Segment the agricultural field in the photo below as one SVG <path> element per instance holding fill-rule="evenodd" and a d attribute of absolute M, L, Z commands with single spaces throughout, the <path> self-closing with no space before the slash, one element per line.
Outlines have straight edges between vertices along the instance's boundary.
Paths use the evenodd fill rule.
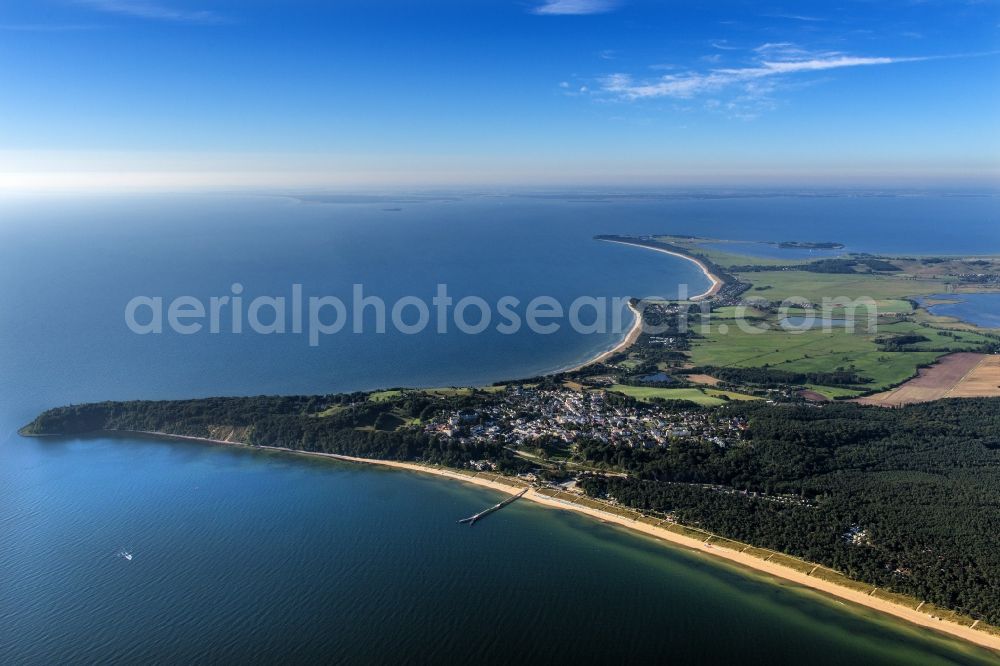
<path fill-rule="evenodd" d="M 719 384 L 720 380 L 711 376 L 702 374 L 692 374 L 687 376 L 687 380 L 693 383 L 703 385 L 714 386 Z"/>
<path fill-rule="evenodd" d="M 758 297 L 773 301 L 780 301 L 790 298 L 801 298 L 813 303 L 822 303 L 824 298 L 839 298 L 854 299 L 869 298 L 889 308 L 899 308 L 898 301 L 913 296 L 936 294 L 949 291 L 950 280 L 941 279 L 900 277 L 893 275 L 863 274 L 815 273 L 806 271 L 770 271 L 738 274 L 739 280 L 750 283 L 754 286 L 746 293 L 747 297 Z"/>
<path fill-rule="evenodd" d="M 989 343 L 991 339 L 984 334 L 971 330 L 945 330 L 911 321 L 901 321 L 892 323 L 880 323 L 877 329 L 878 337 L 883 338 L 893 336 L 916 335 L 926 338 L 928 340 L 907 344 L 908 348 L 920 351 L 929 351 L 945 349 L 952 351 L 967 351 L 980 349 L 983 345 Z"/>
<path fill-rule="evenodd" d="M 813 400 L 846 399 L 899 386 L 948 353 L 989 351 L 1000 339 L 986 330 L 949 318 L 935 317 L 916 305 L 916 297 L 988 287 L 959 281 L 963 275 L 1000 271 L 1000 258 L 975 259 L 941 258 L 881 258 L 901 270 L 869 272 L 857 263 L 854 272 L 817 272 L 791 269 L 809 259 L 770 259 L 740 254 L 749 250 L 749 242 L 660 237 L 664 241 L 698 254 L 723 267 L 754 265 L 767 269 L 737 273 L 736 278 L 750 287 L 735 302 L 689 318 L 685 350 L 688 368 L 767 368 L 777 380 L 767 385 L 767 373 L 743 373 L 765 386 L 781 380 L 781 372 L 796 374 L 806 397 Z M 643 400 L 655 397 L 689 399 L 706 404 L 722 399 L 707 392 L 713 380 L 711 371 L 697 375 L 696 387 L 663 389 L 628 387 L 621 390 Z M 800 300 L 805 306 L 777 307 L 785 299 Z M 673 361 L 656 366 L 668 370 Z"/>
<path fill-rule="evenodd" d="M 915 311 L 912 301 L 901 299 L 880 299 L 875 301 L 876 305 L 875 315 L 886 317 L 911 314 Z M 848 308 L 841 305 L 832 304 L 829 308 L 821 311 L 833 318 L 847 317 L 849 313 Z M 811 313 L 818 315 L 820 311 L 814 310 L 806 310 L 802 308 L 795 307 L 795 303 L 784 309 L 789 316 L 804 315 Z M 857 318 L 865 317 L 869 314 L 864 307 L 850 309 Z M 752 293 L 749 298 L 754 299 Z"/>
<path fill-rule="evenodd" d="M 834 400 L 853 397 L 859 395 L 859 391 L 848 388 L 840 387 L 830 387 L 811 384 L 805 386 L 806 391 L 814 393 L 827 400 Z"/>
<path fill-rule="evenodd" d="M 691 361 L 695 366 L 736 367 L 762 367 L 793 372 L 815 372 L 852 371 L 873 381 L 862 388 L 876 390 L 897 384 L 914 375 L 918 367 L 932 362 L 944 352 L 916 351 L 889 352 L 880 350 L 873 335 L 849 332 L 842 329 L 827 331 L 816 329 L 793 334 L 779 328 L 751 334 L 732 326 L 723 333 L 717 325 L 709 334 L 692 341 Z"/>
<path fill-rule="evenodd" d="M 718 406 L 724 404 L 729 400 L 753 400 L 758 399 L 753 396 L 722 390 L 694 388 L 669 388 L 643 387 L 615 384 L 608 389 L 640 400 L 649 401 L 656 399 L 669 400 L 685 400 L 705 406 Z"/>
<path fill-rule="evenodd" d="M 937 257 L 897 258 L 892 259 L 893 263 L 898 266 L 905 275 L 926 278 L 937 278 L 950 275 L 972 274 L 979 273 L 1000 273 L 1000 257 L 990 256 L 983 257 Z"/>
<path fill-rule="evenodd" d="M 986 397 L 1000 395 L 1000 356 L 969 353 L 956 353 L 942 357 L 940 361 L 932 366 L 920 369 L 918 376 L 906 382 L 895 389 L 858 399 L 860 403 L 884 406 L 898 406 L 950 397 Z"/>
<path fill-rule="evenodd" d="M 945 397 L 972 397 L 995 396 L 1000 395 L 1000 355 L 986 355 L 976 367 L 968 373 L 947 393 Z"/>

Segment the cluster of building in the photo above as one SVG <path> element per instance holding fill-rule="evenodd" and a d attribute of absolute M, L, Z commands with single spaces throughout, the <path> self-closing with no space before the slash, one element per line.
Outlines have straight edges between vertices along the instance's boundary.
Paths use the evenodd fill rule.
<path fill-rule="evenodd" d="M 1000 283 L 1000 274 L 994 273 L 966 273 L 957 275 L 960 281 L 968 283 L 985 284 L 991 284 Z"/>
<path fill-rule="evenodd" d="M 608 401 L 603 391 L 580 392 L 567 389 L 544 389 L 512 387 L 480 407 L 440 415 L 424 426 L 427 432 L 468 442 L 502 442 L 512 446 L 530 445 L 539 440 L 560 441 L 568 444 L 583 440 L 592 440 L 623 447 L 650 448 L 668 446 L 674 439 L 697 438 L 722 447 L 730 446 L 740 441 L 747 424 L 742 418 L 724 416 L 720 412 L 689 411 L 665 412 L 657 408 L 640 404 L 629 406 L 616 401 Z"/>

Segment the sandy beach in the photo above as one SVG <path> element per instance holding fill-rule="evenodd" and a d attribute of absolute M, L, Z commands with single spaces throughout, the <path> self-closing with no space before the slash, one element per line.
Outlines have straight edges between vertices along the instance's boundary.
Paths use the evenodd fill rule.
<path fill-rule="evenodd" d="M 641 334 L 643 325 L 641 312 L 630 302 L 628 306 L 634 317 L 634 321 L 627 334 L 621 341 L 613 347 L 584 362 L 557 372 L 572 372 L 594 364 L 600 363 L 614 355 L 627 349 L 633 345 Z"/>
<path fill-rule="evenodd" d="M 542 494 L 536 488 L 532 488 L 521 498 L 551 508 L 573 511 L 609 523 L 624 527 L 678 546 L 710 556 L 723 559 L 758 572 L 762 572 L 855 604 L 1000 652 L 1000 636 L 995 635 L 925 613 L 918 610 L 923 604 L 913 608 L 873 596 L 869 593 L 811 576 L 796 569 L 738 550 L 712 544 L 647 523 Z M 303 451 L 280 447 L 251 446 L 239 442 L 153 432 L 127 433 L 142 434 L 160 438 L 178 439 L 296 454 L 407 470 L 456 480 L 510 494 L 520 492 L 527 484 L 514 480 L 509 483 L 498 483 L 496 474 L 488 474 L 495 479 L 473 476 L 444 468 L 407 462 L 372 459 L 335 454 Z"/>
<path fill-rule="evenodd" d="M 646 245 L 619 240 L 603 239 L 602 237 L 601 241 L 620 244 L 641 248 L 666 254 L 681 258 L 691 262 L 698 266 L 699 268 L 710 281 L 712 285 L 705 292 L 689 298 L 690 301 L 700 301 L 715 295 L 720 290 L 724 283 L 718 276 L 714 275 L 702 261 L 692 256 L 676 252 L 663 248 L 657 248 Z"/>
<path fill-rule="evenodd" d="M 577 365 L 558 371 L 561 372 L 572 372 L 593 364 L 599 363 L 616 354 L 627 349 L 635 343 L 642 331 L 642 318 L 639 310 L 629 303 L 629 307 L 635 317 L 635 321 L 624 339 L 614 347 L 601 353 L 595 357 Z M 690 301 L 700 301 L 715 295 L 720 290 L 724 283 L 720 278 L 713 274 L 703 262 L 693 257 L 665 249 L 651 247 L 628 242 L 605 239 L 600 239 L 606 242 L 615 243 L 652 250 L 684 259 L 690 261 L 699 267 L 711 283 L 709 289 L 702 293 L 689 298 Z"/>
<path fill-rule="evenodd" d="M 652 525 L 570 502 L 549 497 L 532 488 L 521 498 L 552 508 L 574 511 L 605 522 L 612 523 L 703 554 L 723 559 L 865 607 L 995 650 L 1000 650 L 1000 637 L 924 613 L 915 609 L 872 596 L 863 592 L 814 577 L 783 565 L 765 560 L 743 552 L 713 545 Z M 478 477 L 473 477 L 444 469 L 403 462 L 375 460 L 330 454 L 319 454 L 350 462 L 374 464 L 426 473 L 475 484 L 509 494 L 519 492 L 521 488 Z"/>

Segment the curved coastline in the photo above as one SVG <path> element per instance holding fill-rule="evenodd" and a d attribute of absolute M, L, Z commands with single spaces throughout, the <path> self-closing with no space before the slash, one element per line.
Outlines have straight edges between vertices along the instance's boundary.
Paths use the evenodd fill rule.
<path fill-rule="evenodd" d="M 614 355 L 627 349 L 635 343 L 642 331 L 642 313 L 629 302 L 629 307 L 634 317 L 633 324 L 621 341 L 612 347 L 581 363 L 555 370 L 553 374 L 564 372 L 573 372 L 594 364 L 600 363 Z M 723 280 L 711 272 L 707 265 L 695 257 L 665 249 L 621 240 L 615 240 L 599 237 L 600 241 L 631 246 L 659 252 L 681 258 L 694 263 L 703 273 L 710 282 L 709 288 L 705 291 L 688 299 L 693 302 L 705 300 L 717 294 L 724 284 Z"/>
<path fill-rule="evenodd" d="M 690 297 L 688 300 L 693 301 L 698 301 L 703 300 L 715 295 L 721 289 L 724 284 L 723 280 L 711 272 L 708 267 L 704 262 L 693 256 L 677 252 L 664 248 L 660 248 L 624 240 L 618 240 L 606 238 L 599 238 L 600 241 L 637 247 L 670 255 L 684 259 L 693 263 L 701 270 L 707 279 L 711 282 L 711 286 L 704 292 L 695 296 Z"/>
<path fill-rule="evenodd" d="M 527 491 L 522 498 L 546 507 L 571 511 L 652 537 L 676 547 L 680 547 L 712 557 L 719 558 L 753 571 L 773 576 L 836 599 L 846 601 L 985 648 L 1000 652 L 1000 636 L 918 611 L 923 604 L 913 608 L 872 596 L 868 593 L 814 577 L 788 566 L 747 554 L 745 549 L 739 551 L 721 547 L 650 524 L 572 502 L 547 496 L 521 482 L 502 483 L 497 480 L 462 474 L 445 468 L 408 462 L 365 458 L 329 453 L 296 450 L 284 447 L 254 446 L 240 442 L 148 431 L 104 431 L 109 434 L 128 435 L 144 435 L 156 438 L 182 440 L 292 454 L 407 470 L 460 481 L 512 495 L 528 487 Z"/>
<path fill-rule="evenodd" d="M 614 355 L 627 349 L 634 344 L 642 332 L 643 324 L 641 312 L 629 301 L 628 306 L 634 317 L 633 323 L 623 339 L 612 347 L 581 363 L 559 370 L 552 374 L 557 374 L 563 372 L 573 372 L 589 366 L 600 363 Z"/>

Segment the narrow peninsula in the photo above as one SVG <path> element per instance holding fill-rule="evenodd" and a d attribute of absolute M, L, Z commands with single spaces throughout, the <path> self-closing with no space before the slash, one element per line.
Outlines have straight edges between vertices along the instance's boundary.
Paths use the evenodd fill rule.
<path fill-rule="evenodd" d="M 807 262 L 759 259 L 740 253 L 741 244 L 677 236 L 602 236 L 597 238 L 680 256 L 699 265 L 713 286 L 687 301 L 631 302 L 634 324 L 623 341 L 591 361 L 565 371 L 477 388 L 404 389 L 307 396 L 272 396 L 91 403 L 47 410 L 20 431 L 25 436 L 74 436 L 115 433 L 185 439 L 402 468 L 476 484 L 549 507 L 574 511 L 811 588 L 1000 651 L 1000 561 L 994 537 L 1000 530 L 996 499 L 1000 491 L 1000 383 L 994 379 L 1000 332 L 929 314 L 914 298 L 922 294 L 1000 289 L 1000 258 L 910 258 L 849 254 Z M 877 330 L 834 327 L 788 331 L 783 318 L 807 316 L 826 296 L 870 296 Z M 733 324 L 739 310 L 758 328 L 751 335 Z M 923 391 L 927 382 L 956 384 L 940 395 Z M 780 303 L 794 295 L 800 298 L 791 312 Z"/>

